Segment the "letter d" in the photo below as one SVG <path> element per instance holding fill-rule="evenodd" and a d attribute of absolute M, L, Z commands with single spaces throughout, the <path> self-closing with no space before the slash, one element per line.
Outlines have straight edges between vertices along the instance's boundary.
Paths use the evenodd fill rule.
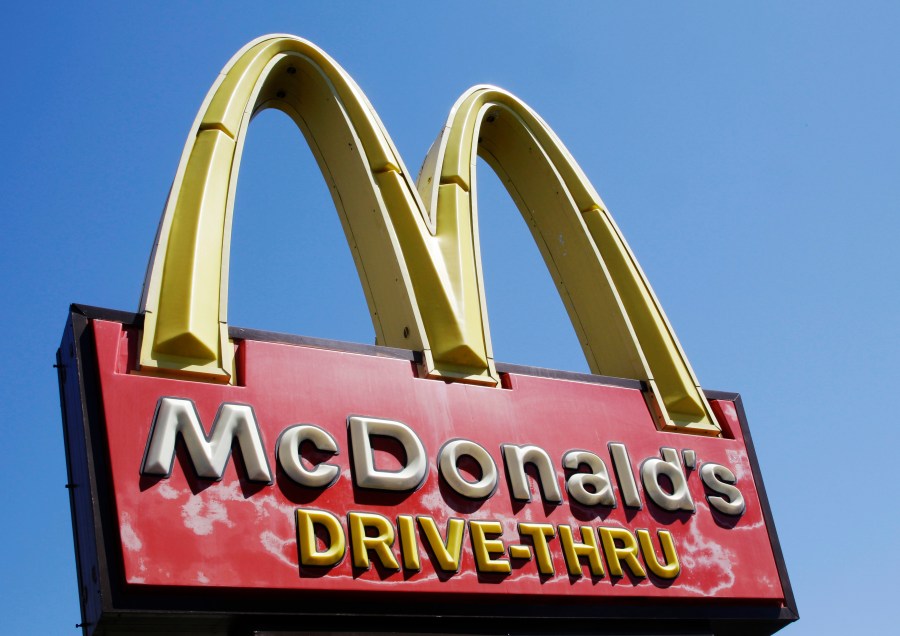
<path fill-rule="evenodd" d="M 311 566 L 330 567 L 340 562 L 346 552 L 346 541 L 344 531 L 338 519 L 331 513 L 320 510 L 296 509 L 299 558 L 300 566 Z M 317 539 L 315 532 L 317 525 L 325 529 L 328 535 L 327 547 L 323 550 L 318 550 Z"/>
<path fill-rule="evenodd" d="M 425 478 L 428 466 L 427 458 L 423 444 L 408 426 L 396 421 L 357 416 L 353 416 L 348 419 L 355 483 L 362 488 L 395 491 L 415 491 Z M 375 465 L 371 441 L 371 436 L 391 437 L 402 445 L 406 455 L 406 465 L 398 471 L 379 470 Z"/>
<path fill-rule="evenodd" d="M 671 448 L 661 448 L 661 454 L 663 459 L 651 458 L 644 461 L 641 467 L 641 476 L 645 491 L 653 502 L 665 510 L 670 512 L 683 511 L 694 512 L 695 509 L 677 451 Z M 660 475 L 665 475 L 671 483 L 673 492 L 669 493 L 659 483 Z"/>

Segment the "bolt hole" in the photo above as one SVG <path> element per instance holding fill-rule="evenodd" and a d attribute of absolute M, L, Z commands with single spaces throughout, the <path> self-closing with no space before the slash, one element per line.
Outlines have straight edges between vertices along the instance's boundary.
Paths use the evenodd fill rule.
<path fill-rule="evenodd" d="M 403 332 L 403 336 L 404 338 L 408 338 L 410 331 L 408 326 L 405 326 Z"/>
<path fill-rule="evenodd" d="M 285 91 L 278 91 L 276 94 L 276 95 L 279 99 L 283 99 L 286 95 Z"/>
<path fill-rule="evenodd" d="M 291 66 L 287 68 L 287 72 L 289 75 L 293 75 L 297 72 L 295 67 Z"/>
<path fill-rule="evenodd" d="M 487 123 L 492 123 L 496 120 L 496 116 L 492 114 L 490 116 L 489 114 L 486 118 Z"/>

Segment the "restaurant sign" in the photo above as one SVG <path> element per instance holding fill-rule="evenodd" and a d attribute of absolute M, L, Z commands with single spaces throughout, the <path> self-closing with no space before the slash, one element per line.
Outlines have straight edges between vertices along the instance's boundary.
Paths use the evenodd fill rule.
<path fill-rule="evenodd" d="M 214 634 L 272 630 L 611 633 L 773 633 L 797 615 L 739 396 L 701 389 L 643 273 L 602 202 L 549 126 L 507 91 L 481 85 L 462 95 L 414 183 L 361 90 L 334 61 L 310 43 L 290 36 L 267 36 L 245 46 L 218 77 L 193 127 L 160 226 L 138 314 L 73 305 L 58 355 L 84 633 L 123 633 L 139 625 Z M 241 148 L 251 116 L 271 106 L 287 112 L 306 135 L 332 188 L 369 304 L 378 345 L 351 344 L 228 327 L 227 275 L 234 190 Z M 493 362 L 479 257 L 474 171 L 476 153 L 506 179 L 555 279 L 593 372 L 577 374 Z"/>

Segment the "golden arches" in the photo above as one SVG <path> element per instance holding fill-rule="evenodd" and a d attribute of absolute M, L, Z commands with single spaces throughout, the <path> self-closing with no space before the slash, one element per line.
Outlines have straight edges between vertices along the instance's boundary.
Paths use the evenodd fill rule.
<path fill-rule="evenodd" d="M 191 130 L 161 222 L 141 301 L 145 317 L 140 363 L 143 371 L 197 374 L 216 381 L 233 381 L 233 346 L 227 337 L 227 288 L 232 209 L 242 146 L 250 120 L 260 109 L 277 108 L 288 114 L 302 130 L 331 189 L 360 276 L 379 344 L 423 351 L 426 374 L 491 385 L 497 384 L 484 299 L 478 239 L 474 165 L 477 151 L 496 170 L 525 217 L 553 275 L 594 372 L 646 380 L 662 425 L 717 435 L 718 427 L 654 295 L 602 202 L 563 145 L 537 115 L 513 95 L 492 87 L 475 87 L 459 99 L 414 184 L 382 124 L 360 89 L 338 64 L 313 44 L 292 36 L 275 35 L 252 41 L 228 63 L 211 89 Z"/>

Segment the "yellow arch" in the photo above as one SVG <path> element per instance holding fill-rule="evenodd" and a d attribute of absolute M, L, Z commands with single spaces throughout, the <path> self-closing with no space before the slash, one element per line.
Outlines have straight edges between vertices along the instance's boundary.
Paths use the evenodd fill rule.
<path fill-rule="evenodd" d="M 594 372 L 648 381 L 661 425 L 717 435 L 718 429 L 690 368 L 644 276 L 601 201 L 568 152 L 542 120 L 521 101 L 497 88 L 477 87 L 464 94 L 453 108 L 448 123 L 427 157 L 416 187 L 384 128 L 362 91 L 338 64 L 313 44 L 292 36 L 275 35 L 252 41 L 228 63 L 208 94 L 190 134 L 160 226 L 142 297 L 145 324 L 141 352 L 141 369 L 199 374 L 216 381 L 233 381 L 233 347 L 227 337 L 227 289 L 231 215 L 242 146 L 250 119 L 264 108 L 277 108 L 288 114 L 303 132 L 331 189 L 363 285 L 379 344 L 423 351 L 427 375 L 496 385 L 482 282 L 475 199 L 475 156 L 479 151 L 501 177 L 525 217 L 553 275 Z"/>
<path fill-rule="evenodd" d="M 492 86 L 475 86 L 455 103 L 446 125 L 426 157 L 417 185 L 427 208 L 439 219 L 452 218 L 472 224 L 473 243 L 471 247 L 478 292 L 484 294 L 477 234 L 476 155 L 481 155 L 500 177 L 533 234 L 569 314 L 593 373 L 647 381 L 655 400 L 651 401 L 663 428 L 688 428 L 693 431 L 717 436 L 720 430 L 686 357 L 652 289 L 603 202 L 563 144 L 539 116 L 516 96 Z M 485 334 L 489 333 L 484 312 Z"/>
<path fill-rule="evenodd" d="M 424 351 L 427 374 L 496 385 L 496 372 L 487 356 L 479 314 L 469 315 L 456 294 L 458 268 L 447 266 L 414 186 L 380 120 L 358 86 L 336 62 L 312 44 L 292 36 L 266 36 L 248 44 L 226 65 L 204 102 L 187 141 L 159 229 L 140 304 L 146 317 L 141 352 L 141 368 L 196 374 L 227 382 L 233 377 L 233 349 L 227 337 L 227 290 L 231 217 L 241 152 L 250 120 L 260 110 L 274 107 L 290 115 L 305 135 L 331 189 L 363 285 L 379 344 Z"/>

